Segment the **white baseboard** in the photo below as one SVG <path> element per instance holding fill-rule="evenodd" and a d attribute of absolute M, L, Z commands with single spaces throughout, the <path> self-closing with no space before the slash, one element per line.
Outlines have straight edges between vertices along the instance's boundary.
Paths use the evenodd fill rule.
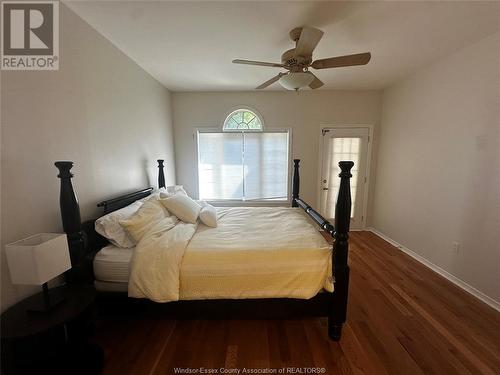
<path fill-rule="evenodd" d="M 365 230 L 370 231 L 413 258 L 419 262 L 445 278 L 467 292 L 496 310 L 500 312 L 500 303 L 452 274 L 431 262 L 425 258 L 395 241 L 389 237 L 372 227 L 369 227 Z"/>

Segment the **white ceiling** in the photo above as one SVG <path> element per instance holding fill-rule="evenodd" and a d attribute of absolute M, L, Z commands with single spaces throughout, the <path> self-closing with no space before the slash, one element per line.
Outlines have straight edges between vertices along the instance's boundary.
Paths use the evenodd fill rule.
<path fill-rule="evenodd" d="M 500 2 L 407 2 L 344 2 L 224 1 L 220 2 L 122 1 L 64 1 L 68 6 L 154 77 L 172 91 L 215 91 L 250 90 L 280 72 L 279 68 L 257 67 L 231 64 L 235 58 L 280 62 L 281 53 L 294 46 L 287 33 L 294 27 L 308 25 L 322 29 L 325 34 L 315 51 L 314 58 L 323 58 L 353 53 L 372 52 L 372 59 L 368 65 L 316 71 L 317 76 L 326 83 L 322 89 L 382 89 L 396 80 L 427 64 L 464 46 L 472 43 L 500 29 Z M 280 84 L 275 84 L 266 90 L 281 90 Z"/>

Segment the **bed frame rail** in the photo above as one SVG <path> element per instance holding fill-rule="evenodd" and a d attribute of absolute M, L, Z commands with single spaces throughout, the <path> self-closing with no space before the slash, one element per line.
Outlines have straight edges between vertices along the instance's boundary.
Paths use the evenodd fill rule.
<path fill-rule="evenodd" d="M 334 232 L 334 227 L 328 220 L 324 219 L 321 215 L 305 202 L 301 199 L 299 198 L 295 198 L 295 202 L 297 203 L 299 207 L 303 208 L 306 213 L 326 232 L 330 234 L 333 238 Z"/>
<path fill-rule="evenodd" d="M 330 338 L 336 341 L 340 340 L 343 323 L 346 321 L 347 311 L 349 280 L 348 251 L 349 249 L 349 234 L 351 207 L 350 180 L 352 176 L 350 171 L 354 164 L 352 161 L 340 161 L 339 166 L 341 170 L 339 176 L 341 180 L 335 210 L 335 225 L 333 225 L 299 197 L 300 183 L 299 167 L 300 159 L 294 159 L 294 170 L 292 196 L 292 207 L 301 207 L 322 229 L 333 237 L 332 258 L 332 266 L 334 281 L 334 292 L 332 295 L 332 302 L 328 312 L 328 331 Z"/>

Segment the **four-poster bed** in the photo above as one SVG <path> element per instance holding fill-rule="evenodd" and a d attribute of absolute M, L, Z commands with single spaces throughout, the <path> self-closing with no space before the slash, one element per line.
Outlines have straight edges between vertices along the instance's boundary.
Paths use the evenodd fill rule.
<path fill-rule="evenodd" d="M 341 172 L 339 176 L 341 180 L 335 212 L 335 226 L 325 219 L 299 196 L 300 184 L 299 167 L 300 159 L 294 159 L 294 167 L 292 197 L 292 207 L 300 207 L 325 232 L 333 238 L 332 273 L 334 284 L 334 292 L 320 292 L 310 299 L 282 298 L 187 300 L 181 300 L 164 304 L 166 314 L 181 318 L 216 318 L 227 319 L 239 316 L 243 313 L 246 317 L 267 318 L 301 316 L 328 316 L 328 336 L 337 342 L 341 336 L 342 326 L 346 319 L 349 278 L 348 253 L 348 237 L 351 207 L 350 186 L 351 169 L 354 163 L 350 161 L 339 162 Z M 67 273 L 67 281 L 73 283 L 93 283 L 95 278 L 92 266 L 95 255 L 107 244 L 107 240 L 96 232 L 94 227 L 95 219 L 81 223 L 79 205 L 71 182 L 73 161 L 59 161 L 54 164 L 58 167 L 61 186 L 60 195 L 60 204 L 63 227 L 67 234 L 73 268 Z M 111 213 L 152 194 L 154 188 L 147 188 L 98 203 L 98 207 L 102 207 L 105 214 Z M 166 188 L 165 181 L 163 160 L 158 160 L 158 188 Z"/>

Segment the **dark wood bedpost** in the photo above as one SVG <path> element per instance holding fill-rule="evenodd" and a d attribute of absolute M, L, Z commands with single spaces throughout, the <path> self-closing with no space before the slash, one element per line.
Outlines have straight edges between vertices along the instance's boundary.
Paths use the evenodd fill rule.
<path fill-rule="evenodd" d="M 293 182 L 292 193 L 292 207 L 298 207 L 298 203 L 294 199 L 299 198 L 300 184 L 300 178 L 299 167 L 300 159 L 295 159 L 293 160 L 294 164 Z"/>
<path fill-rule="evenodd" d="M 59 171 L 58 177 L 60 178 L 60 208 L 64 232 L 67 234 L 69 250 L 70 252 L 71 262 L 73 266 L 79 264 L 85 252 L 86 242 L 86 238 L 84 233 L 82 230 L 82 226 L 79 205 L 76 195 L 73 188 L 71 179 L 73 175 L 70 170 L 73 166 L 73 162 L 69 161 L 57 161 L 55 164 Z"/>
<path fill-rule="evenodd" d="M 349 283 L 348 248 L 348 236 L 350 224 L 351 208 L 350 179 L 352 175 L 350 172 L 354 164 L 352 161 L 340 161 L 339 165 L 341 172 L 339 176 L 341 180 L 335 211 L 335 228 L 333 248 L 333 272 L 335 281 L 332 307 L 329 314 L 328 323 L 328 332 L 331 339 L 336 341 L 340 340 L 343 323 L 346 321 Z"/>
<path fill-rule="evenodd" d="M 157 159 L 159 171 L 158 176 L 158 188 L 164 188 L 166 187 L 165 183 L 164 168 L 164 160 L 162 159 Z"/>

